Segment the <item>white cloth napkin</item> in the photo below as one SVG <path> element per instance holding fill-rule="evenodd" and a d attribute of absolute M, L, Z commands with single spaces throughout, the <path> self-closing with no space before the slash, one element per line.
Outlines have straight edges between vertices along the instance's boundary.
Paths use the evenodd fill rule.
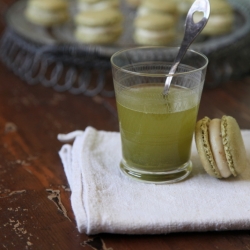
<path fill-rule="evenodd" d="M 173 184 L 158 185 L 141 183 L 131 179 L 120 172 L 119 163 L 121 158 L 120 133 L 113 132 L 98 131 L 91 127 L 87 127 L 85 131 L 77 131 L 64 135 L 58 135 L 58 139 L 65 142 L 74 139 L 73 145 L 64 144 L 59 152 L 72 193 L 71 200 L 73 210 L 79 231 L 89 234 L 96 234 L 102 232 L 128 234 L 155 234 L 186 231 L 198 231 L 244 229 L 250 229 L 250 165 L 242 175 L 224 180 L 216 179 L 207 175 L 201 166 L 194 142 L 192 149 L 193 172 L 187 180 Z M 250 146 L 250 130 L 244 130 L 242 133 L 249 158 Z"/>

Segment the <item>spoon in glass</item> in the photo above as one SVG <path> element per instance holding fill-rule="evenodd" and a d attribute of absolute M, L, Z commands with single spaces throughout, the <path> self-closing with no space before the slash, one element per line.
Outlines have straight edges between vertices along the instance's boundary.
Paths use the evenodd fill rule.
<path fill-rule="evenodd" d="M 173 76 L 180 62 L 184 56 L 187 50 L 192 43 L 195 39 L 200 33 L 203 29 L 207 23 L 210 13 L 210 7 L 209 0 L 196 0 L 192 5 L 188 12 L 185 23 L 185 31 L 184 35 L 179 51 L 169 72 L 169 76 L 166 79 L 163 94 L 165 96 L 167 95 L 170 87 Z M 193 14 L 196 12 L 203 12 L 203 18 L 198 22 L 194 22 L 193 18 Z"/>

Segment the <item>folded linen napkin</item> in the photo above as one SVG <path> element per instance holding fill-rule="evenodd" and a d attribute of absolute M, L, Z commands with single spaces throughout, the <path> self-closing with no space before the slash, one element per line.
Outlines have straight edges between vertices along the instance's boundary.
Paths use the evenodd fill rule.
<path fill-rule="evenodd" d="M 198 231 L 244 229 L 250 229 L 250 200 L 249 196 L 250 186 L 250 168 L 236 178 L 230 178 L 226 180 L 219 180 L 207 175 L 201 166 L 194 142 L 192 148 L 193 172 L 187 180 L 178 183 L 162 185 L 146 184 L 132 180 L 120 172 L 119 167 L 121 156 L 121 150 L 120 133 L 113 132 L 98 131 L 91 127 L 87 127 L 85 131 L 75 131 L 66 135 L 58 134 L 58 139 L 64 142 L 74 140 L 73 145 L 64 144 L 59 152 L 71 190 L 71 203 L 79 231 L 89 234 L 96 234 L 102 232 L 128 234 L 155 234 L 186 231 Z M 242 131 L 247 152 L 250 152 L 250 129 Z"/>

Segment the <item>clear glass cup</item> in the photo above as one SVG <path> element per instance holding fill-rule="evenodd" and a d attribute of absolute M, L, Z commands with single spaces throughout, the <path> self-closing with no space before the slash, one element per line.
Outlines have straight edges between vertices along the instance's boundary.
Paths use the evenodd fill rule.
<path fill-rule="evenodd" d="M 190 154 L 193 135 L 202 91 L 205 77 L 208 60 L 205 56 L 189 49 L 186 54 L 173 77 L 168 96 L 163 96 L 163 89 L 169 71 L 178 52 L 179 48 L 154 47 L 139 47 L 119 51 L 112 55 L 111 60 L 113 77 L 119 121 L 120 132 L 122 145 L 122 156 L 120 168 L 123 173 L 137 180 L 152 183 L 170 183 L 179 181 L 184 179 L 189 175 L 192 170 L 192 163 L 190 160 Z"/>

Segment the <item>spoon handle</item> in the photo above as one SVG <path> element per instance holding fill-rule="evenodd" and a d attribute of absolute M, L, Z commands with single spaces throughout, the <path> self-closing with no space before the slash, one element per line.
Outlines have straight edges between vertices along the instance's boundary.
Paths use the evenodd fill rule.
<path fill-rule="evenodd" d="M 205 26 L 208 20 L 210 12 L 210 6 L 208 0 L 196 0 L 191 7 L 188 12 L 185 23 L 185 31 L 184 35 L 179 51 L 169 72 L 170 77 L 169 75 L 166 79 L 164 88 L 163 93 L 163 95 L 167 95 L 170 87 L 173 76 L 180 62 L 184 56 L 187 50 L 192 43 L 195 39 L 198 36 Z M 203 17 L 199 22 L 195 23 L 193 19 L 193 14 L 197 11 L 199 11 L 204 13 Z"/>

